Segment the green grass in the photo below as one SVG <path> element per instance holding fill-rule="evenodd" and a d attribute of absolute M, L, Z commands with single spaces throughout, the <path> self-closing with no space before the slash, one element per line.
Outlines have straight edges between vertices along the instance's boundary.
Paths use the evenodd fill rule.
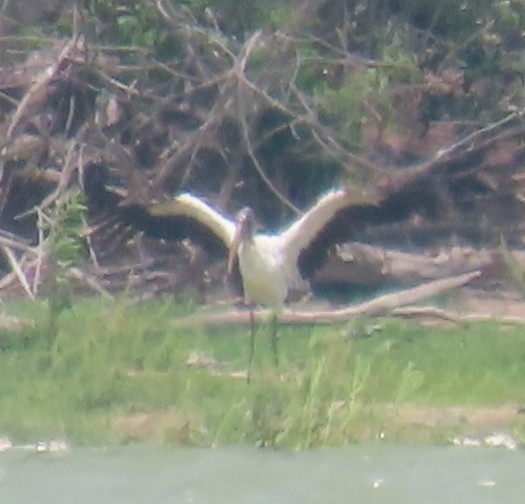
<path fill-rule="evenodd" d="M 390 319 L 359 321 L 358 325 L 379 324 L 382 329 L 366 339 L 347 339 L 348 327 L 280 328 L 280 369 L 274 368 L 267 326 L 258 329 L 251 385 L 233 374 L 246 369 L 248 354 L 247 329 L 175 330 L 172 320 L 191 311 L 189 303 L 164 300 L 131 307 L 124 302 L 109 302 L 98 299 L 76 300 L 72 309 L 61 313 L 56 334 L 49 335 L 45 303 L 9 303 L 3 312 L 34 320 L 32 327 L 16 331 L 0 330 L 0 432 L 19 440 L 64 437 L 78 443 L 102 443 L 152 439 L 168 445 L 183 444 L 208 445 L 242 443 L 299 448 L 326 445 L 337 445 L 376 438 L 381 431 L 394 440 L 439 441 L 470 426 L 447 425 L 440 427 L 415 424 L 401 413 L 404 407 L 492 406 L 525 404 L 525 333 L 520 326 L 507 328 L 492 324 L 467 324 L 448 329 L 428 329 L 416 324 Z M 187 360 L 192 351 L 218 361 L 213 368 L 188 367 Z M 519 420 L 508 426 L 519 439 L 524 439 L 525 424 Z"/>

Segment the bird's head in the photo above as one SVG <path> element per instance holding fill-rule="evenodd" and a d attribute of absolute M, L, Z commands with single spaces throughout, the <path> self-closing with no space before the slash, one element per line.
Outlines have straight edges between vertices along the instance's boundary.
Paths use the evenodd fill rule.
<path fill-rule="evenodd" d="M 231 271 L 235 257 L 237 254 L 240 245 L 253 239 L 255 228 L 255 216 L 253 210 L 248 207 L 244 207 L 236 214 L 236 228 L 233 240 L 230 246 L 228 262 L 228 271 Z"/>
<path fill-rule="evenodd" d="M 238 236 L 240 242 L 245 241 L 251 240 L 253 237 L 255 229 L 255 216 L 253 210 L 249 207 L 243 207 L 237 214 L 236 218 L 237 226 L 236 233 Z"/>

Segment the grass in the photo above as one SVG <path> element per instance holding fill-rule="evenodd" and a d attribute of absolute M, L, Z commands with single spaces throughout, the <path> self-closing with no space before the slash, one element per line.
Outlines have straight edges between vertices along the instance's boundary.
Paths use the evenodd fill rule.
<path fill-rule="evenodd" d="M 72 309 L 61 313 L 56 333 L 50 338 L 46 304 L 37 302 L 9 303 L 4 312 L 33 320 L 32 326 L 24 329 L 0 331 L 0 432 L 19 440 L 64 437 L 77 443 L 122 443 L 138 440 L 156 440 L 169 446 L 178 444 L 213 445 L 245 443 L 298 449 L 375 439 L 379 434 L 393 440 L 436 442 L 458 433 L 471 434 L 476 427 L 460 416 L 459 421 L 417 421 L 407 412 L 444 411 L 449 407 L 475 408 L 525 404 L 525 335 L 522 327 L 507 328 L 488 323 L 459 325 L 451 329 L 425 328 L 417 324 L 390 319 L 358 321 L 359 327 L 378 324 L 382 329 L 366 339 L 348 339 L 349 327 L 280 328 L 280 369 L 274 368 L 267 326 L 258 329 L 252 383 L 248 385 L 234 373 L 245 370 L 248 356 L 247 329 L 175 330 L 170 321 L 192 310 L 190 303 L 167 300 L 131 307 L 122 302 L 110 302 L 95 298 L 76 300 Z M 504 426 L 522 441 L 525 437 L 525 424 L 518 415 Z M 189 367 L 187 361 L 192 352 L 212 365 Z"/>

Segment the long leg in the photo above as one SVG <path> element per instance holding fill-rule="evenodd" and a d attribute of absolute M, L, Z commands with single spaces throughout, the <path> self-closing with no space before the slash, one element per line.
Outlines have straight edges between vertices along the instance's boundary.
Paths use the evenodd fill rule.
<path fill-rule="evenodd" d="M 277 332 L 278 328 L 278 318 L 275 312 L 272 317 L 271 324 L 271 342 L 274 360 L 275 367 L 278 368 L 279 364 L 278 353 L 278 336 Z"/>
<path fill-rule="evenodd" d="M 255 322 L 254 317 L 253 306 L 249 304 L 250 326 L 250 349 L 248 366 L 247 379 L 247 383 L 250 383 L 251 377 L 251 372 L 254 355 L 255 339 Z"/>

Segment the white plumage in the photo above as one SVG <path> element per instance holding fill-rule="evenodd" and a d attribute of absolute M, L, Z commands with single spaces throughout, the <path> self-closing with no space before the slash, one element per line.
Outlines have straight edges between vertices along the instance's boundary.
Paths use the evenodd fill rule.
<path fill-rule="evenodd" d="M 245 298 L 248 303 L 259 304 L 274 307 L 278 307 L 285 303 L 288 292 L 294 276 L 287 272 L 285 257 L 274 236 L 259 235 L 254 237 L 251 241 L 245 241 L 240 243 L 237 251 Z"/>
<path fill-rule="evenodd" d="M 272 307 L 278 307 L 283 305 L 291 291 L 304 291 L 308 286 L 299 269 L 299 255 L 311 245 L 326 225 L 336 216 L 338 212 L 353 203 L 356 199 L 344 190 L 333 190 L 323 196 L 315 205 L 279 234 L 258 234 L 254 232 L 255 224 L 253 214 L 249 209 L 243 209 L 238 215 L 237 223 L 227 218 L 200 199 L 189 194 L 183 194 L 168 202 L 150 206 L 149 211 L 150 215 L 160 217 L 183 217 L 191 219 L 206 228 L 222 241 L 230 251 L 229 268 L 237 256 L 246 301 L 251 304 L 261 304 Z"/>

